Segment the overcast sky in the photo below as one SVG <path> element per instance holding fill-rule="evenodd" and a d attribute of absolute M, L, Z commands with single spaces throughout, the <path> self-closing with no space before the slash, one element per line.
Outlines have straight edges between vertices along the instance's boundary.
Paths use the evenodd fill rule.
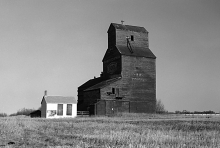
<path fill-rule="evenodd" d="M 107 31 L 111 22 L 119 23 L 124 20 L 124 24 L 145 27 L 149 34 L 149 44 L 152 51 L 157 57 L 157 99 L 161 99 L 168 111 L 184 110 L 197 111 L 212 110 L 216 112 L 220 112 L 220 0 L 214 0 L 133 0 L 42 0 L 0 0 L 0 112 L 11 114 L 22 108 L 39 108 L 45 90 L 48 90 L 48 95 L 71 96 L 77 97 L 77 87 L 95 76 L 99 76 L 102 71 L 102 59 L 107 49 Z"/>

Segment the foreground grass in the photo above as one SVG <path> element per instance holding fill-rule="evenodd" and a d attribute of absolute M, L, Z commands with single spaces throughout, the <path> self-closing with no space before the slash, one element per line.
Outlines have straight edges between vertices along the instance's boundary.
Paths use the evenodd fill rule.
<path fill-rule="evenodd" d="M 70 119 L 34 119 L 22 117 L 4 118 L 0 118 L 0 146 L 13 147 L 95 147 L 93 148 L 102 147 L 128 147 L 133 148 L 140 147 L 208 147 L 220 147 L 220 119 L 215 117 L 203 118 L 199 117 L 189 118 L 183 118 L 178 116 L 154 115 L 148 115 L 146 114 L 138 115 L 132 114 L 134 115 L 125 115 L 114 117 L 90 117 Z"/>

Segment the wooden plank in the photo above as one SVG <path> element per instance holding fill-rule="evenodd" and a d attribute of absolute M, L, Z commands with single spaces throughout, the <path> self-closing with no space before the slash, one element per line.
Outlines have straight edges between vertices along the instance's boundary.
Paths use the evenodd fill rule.
<path fill-rule="evenodd" d="M 89 116 L 89 111 L 77 111 L 77 116 Z"/>

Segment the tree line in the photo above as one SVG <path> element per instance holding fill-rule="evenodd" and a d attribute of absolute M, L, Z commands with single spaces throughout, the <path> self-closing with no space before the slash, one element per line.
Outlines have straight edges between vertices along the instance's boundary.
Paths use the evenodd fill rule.
<path fill-rule="evenodd" d="M 185 110 L 181 111 L 175 111 L 176 114 L 217 114 L 215 112 L 210 110 L 208 111 L 194 111 L 192 112 Z"/>
<path fill-rule="evenodd" d="M 20 109 L 15 113 L 11 113 L 13 114 L 8 115 L 5 113 L 0 113 L 0 117 L 14 116 L 23 115 L 28 116 L 31 112 L 35 111 L 35 109 L 31 109 L 24 108 Z"/>

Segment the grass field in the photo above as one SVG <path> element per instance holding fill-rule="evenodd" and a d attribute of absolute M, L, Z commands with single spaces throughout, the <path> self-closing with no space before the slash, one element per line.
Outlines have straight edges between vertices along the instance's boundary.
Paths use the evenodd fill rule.
<path fill-rule="evenodd" d="M 110 148 L 135 148 L 162 147 L 160 148 L 169 147 L 220 147 L 220 117 L 210 116 L 197 116 L 191 117 L 186 116 L 164 115 L 134 114 L 125 114 L 112 117 L 78 117 L 74 119 L 46 119 L 22 117 L 8 117 L 0 118 L 0 147 L 71 147 Z"/>

